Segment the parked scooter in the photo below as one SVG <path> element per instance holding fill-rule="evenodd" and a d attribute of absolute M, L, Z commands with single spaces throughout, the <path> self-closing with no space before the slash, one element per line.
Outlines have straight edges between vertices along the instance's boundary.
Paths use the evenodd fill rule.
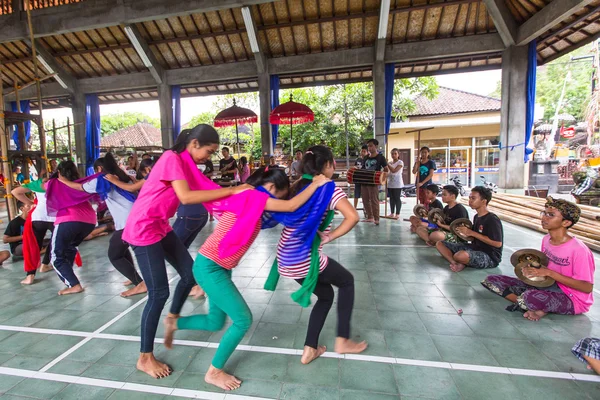
<path fill-rule="evenodd" d="M 485 176 L 480 176 L 483 182 L 483 186 L 488 189 L 490 189 L 493 193 L 497 193 L 498 187 L 495 183 L 486 180 Z"/>
<path fill-rule="evenodd" d="M 450 180 L 454 186 L 456 186 L 461 196 L 466 196 L 466 191 L 458 175 L 457 175 L 450 179 Z"/>
<path fill-rule="evenodd" d="M 402 192 L 402 197 L 416 197 L 417 195 L 416 186 L 413 184 L 409 184 L 411 185 L 407 185 L 401 188 Z"/>

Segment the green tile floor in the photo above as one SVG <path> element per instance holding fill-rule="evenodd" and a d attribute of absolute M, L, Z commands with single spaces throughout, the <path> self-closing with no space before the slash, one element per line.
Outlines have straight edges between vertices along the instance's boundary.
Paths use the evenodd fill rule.
<path fill-rule="evenodd" d="M 595 305 L 588 314 L 571 317 L 551 315 L 536 323 L 523 319 L 522 314 L 505 312 L 506 303 L 480 286 L 479 282 L 489 273 L 513 273 L 508 259 L 513 250 L 526 247 L 540 248 L 541 234 L 505 223 L 504 261 L 498 269 L 485 271 L 468 269 L 454 274 L 437 254 L 408 232 L 405 222 L 383 220 L 381 226 L 358 225 L 349 235 L 326 247 L 326 253 L 346 266 L 355 276 L 356 298 L 353 319 L 353 337 L 370 341 L 368 350 L 360 357 L 339 358 L 331 353 L 308 366 L 300 365 L 296 351 L 302 348 L 310 309 L 302 309 L 288 297 L 298 284 L 284 279 L 273 294 L 262 289 L 274 256 L 279 230 L 264 231 L 232 276 L 248 302 L 255 318 L 251 328 L 226 367 L 245 382 L 234 394 L 244 398 L 315 399 L 600 399 L 600 381 L 569 353 L 572 345 L 583 336 L 600 336 L 600 305 Z M 223 332 L 178 332 L 175 338 L 188 341 L 169 352 L 158 342 L 155 354 L 175 368 L 172 376 L 162 380 L 151 379 L 135 370 L 143 296 L 127 299 L 119 298 L 124 278 L 113 269 L 106 256 L 108 238 L 100 238 L 80 246 L 85 266 L 76 271 L 87 290 L 81 295 L 60 297 L 55 294 L 62 286 L 54 273 L 39 275 L 35 286 L 21 287 L 22 262 L 7 262 L 0 270 L 0 399 L 94 399 L 231 398 L 205 383 L 203 377 Z M 321 336 L 322 343 L 333 349 L 336 318 L 333 308 Z M 188 300 L 182 314 L 207 312 L 207 300 Z M 192 255 L 214 227 L 214 223 L 207 226 L 192 247 Z M 412 207 L 410 198 L 402 213 L 407 218 Z"/>

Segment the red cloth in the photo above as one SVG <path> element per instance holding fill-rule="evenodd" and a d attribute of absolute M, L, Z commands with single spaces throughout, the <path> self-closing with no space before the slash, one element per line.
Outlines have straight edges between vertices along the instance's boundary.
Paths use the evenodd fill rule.
<path fill-rule="evenodd" d="M 40 263 L 41 256 L 40 255 L 40 250 L 32 226 L 32 216 L 33 212 L 37 206 L 37 198 L 34 202 L 34 206 L 29 213 L 24 226 L 23 235 L 23 246 L 24 268 L 25 272 L 27 273 L 36 271 Z"/>
<path fill-rule="evenodd" d="M 82 259 L 81 255 L 79 251 L 77 251 L 75 259 L 75 263 L 77 266 L 78 267 L 82 267 Z"/>

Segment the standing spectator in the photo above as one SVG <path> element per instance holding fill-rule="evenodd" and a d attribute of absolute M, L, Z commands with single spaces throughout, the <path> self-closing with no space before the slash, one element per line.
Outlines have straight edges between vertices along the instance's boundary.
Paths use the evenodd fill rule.
<path fill-rule="evenodd" d="M 222 153 L 223 157 L 219 162 L 221 174 L 222 178 L 228 178 L 232 180 L 234 179 L 235 173 L 237 169 L 237 163 L 235 159 L 231 156 L 228 147 L 222 147 Z"/>
<path fill-rule="evenodd" d="M 250 175 L 250 169 L 248 163 L 247 157 L 243 156 L 240 158 L 240 162 L 238 170 L 239 179 L 240 183 L 245 183 L 248 178 Z"/>
<path fill-rule="evenodd" d="M 430 149 L 425 146 L 420 149 L 420 158 L 415 164 L 412 171 L 417 177 L 417 182 L 416 187 L 418 195 L 418 204 L 427 204 L 427 197 L 424 189 L 429 185 L 433 183 L 432 180 L 433 174 L 436 169 L 436 164 L 430 157 Z"/>
<path fill-rule="evenodd" d="M 390 200 L 391 213 L 388 217 L 396 219 L 399 219 L 401 209 L 402 205 L 401 198 L 402 187 L 404 186 L 403 182 L 402 173 L 404 165 L 403 161 L 399 159 L 399 150 L 395 148 L 391 150 L 392 161 L 388 164 L 389 172 L 387 184 Z"/>
<path fill-rule="evenodd" d="M 362 169 L 364 165 L 364 159 L 368 154 L 368 147 L 367 145 L 363 145 L 361 149 L 359 157 L 356 159 L 355 164 L 355 168 L 358 169 Z M 361 185 L 356 183 L 355 182 L 354 201 L 354 208 L 357 209 L 358 207 L 358 202 L 361 197 Z"/>
<path fill-rule="evenodd" d="M 295 154 L 295 160 L 292 162 L 291 167 L 291 177 L 294 178 L 298 178 L 302 175 L 301 170 L 301 162 L 303 155 L 302 151 L 301 150 L 297 150 Z"/>
<path fill-rule="evenodd" d="M 367 218 L 361 222 L 372 222 L 376 225 L 379 225 L 380 215 L 380 205 L 378 195 L 378 184 L 372 183 L 374 184 L 361 184 L 363 203 L 367 217 Z M 378 153 L 377 147 L 379 144 L 377 139 L 370 139 L 367 143 L 369 154 L 364 159 L 364 164 L 363 169 L 374 171 L 388 171 L 387 161 L 385 157 Z"/>

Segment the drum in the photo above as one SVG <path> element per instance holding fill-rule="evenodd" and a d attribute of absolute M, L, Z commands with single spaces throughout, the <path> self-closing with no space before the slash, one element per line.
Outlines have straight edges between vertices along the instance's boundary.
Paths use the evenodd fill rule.
<path fill-rule="evenodd" d="M 413 213 L 416 217 L 420 218 L 427 219 L 428 216 L 428 212 L 425 206 L 421 204 L 417 204 L 413 209 Z"/>
<path fill-rule="evenodd" d="M 436 208 L 432 208 L 429 212 L 427 217 L 429 222 L 432 224 L 439 225 L 440 223 L 444 223 L 444 217 L 443 210 Z"/>
<path fill-rule="evenodd" d="M 471 221 L 469 219 L 465 218 L 458 218 L 451 223 L 449 227 L 450 227 L 451 232 L 455 234 L 458 238 L 464 241 L 472 241 L 474 238 L 470 236 L 464 236 L 460 234 L 456 231 L 456 228 L 463 226 L 468 227 L 466 228 L 472 229 L 473 226 Z"/>
<path fill-rule="evenodd" d="M 381 171 L 375 171 L 360 169 L 352 168 L 347 171 L 347 179 L 348 183 L 353 184 L 381 185 L 385 185 L 386 175 Z"/>
<path fill-rule="evenodd" d="M 523 249 L 514 253 L 511 257 L 511 264 L 515 267 L 514 272 L 519 279 L 528 285 L 541 288 L 552 286 L 555 282 L 555 280 L 549 277 L 535 277 L 529 278 L 524 275 L 522 269 L 526 267 L 543 268 L 541 267 L 547 268 L 549 260 L 545 254 L 535 249 Z"/>

